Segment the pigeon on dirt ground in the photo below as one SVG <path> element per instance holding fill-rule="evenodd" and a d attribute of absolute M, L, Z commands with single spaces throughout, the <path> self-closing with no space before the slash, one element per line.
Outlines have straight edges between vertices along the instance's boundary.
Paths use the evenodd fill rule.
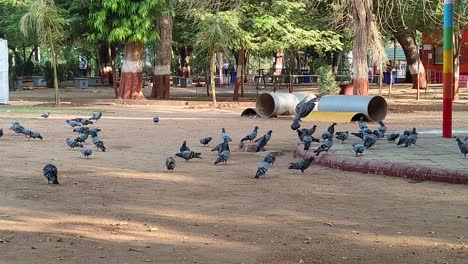
<path fill-rule="evenodd" d="M 308 115 L 312 112 L 315 107 L 316 103 L 318 99 L 316 98 L 311 99 L 308 97 L 306 97 L 298 103 L 295 109 L 295 115 L 292 125 L 291 123 L 291 128 L 292 130 L 296 130 L 300 128 L 300 120 Z"/>
<path fill-rule="evenodd" d="M 265 175 L 269 168 L 270 164 L 270 163 L 263 161 L 262 161 L 257 168 L 257 171 L 255 177 L 256 179 L 260 178 L 260 177 Z"/>
<path fill-rule="evenodd" d="M 224 143 L 225 142 L 221 143 L 214 147 L 211 151 L 218 151 L 218 154 L 220 154 L 222 150 L 222 147 Z"/>
<path fill-rule="evenodd" d="M 73 120 L 66 120 L 67 124 L 71 125 L 70 126 L 74 128 L 74 127 L 81 126 L 81 123 L 78 122 Z"/>
<path fill-rule="evenodd" d="M 93 137 L 92 140 L 93 144 L 96 146 L 97 150 L 102 150 L 100 151 L 105 152 L 107 148 L 105 147 L 103 142 L 100 138 L 96 136 L 97 137 Z"/>
<path fill-rule="evenodd" d="M 413 128 L 413 129 L 409 136 L 408 137 L 406 142 L 405 143 L 405 147 L 408 147 L 412 145 L 415 145 L 417 140 L 417 135 L 418 133 L 416 132 L 416 128 Z"/>
<path fill-rule="evenodd" d="M 382 133 L 384 136 L 387 131 L 387 128 L 385 124 L 384 125 L 383 121 L 378 121 L 379 125 L 378 129 L 380 133 Z"/>
<path fill-rule="evenodd" d="M 328 151 L 333 145 L 333 138 L 331 137 L 326 141 L 313 152 L 316 153 L 316 157 L 317 156 L 322 152 L 324 151 L 328 153 Z"/>
<path fill-rule="evenodd" d="M 364 134 L 363 139 L 365 148 L 368 149 L 372 147 L 377 141 L 377 136 L 374 134 Z"/>
<path fill-rule="evenodd" d="M 85 127 L 77 126 L 73 128 L 73 132 L 78 133 L 83 133 L 89 130 L 91 128 Z"/>
<path fill-rule="evenodd" d="M 80 150 L 81 154 L 87 158 L 92 154 L 92 149 L 86 148 L 84 148 Z"/>
<path fill-rule="evenodd" d="M 314 159 L 314 157 L 310 157 L 310 158 L 299 161 L 294 163 L 290 163 L 289 169 L 301 170 L 302 173 L 308 168 Z"/>
<path fill-rule="evenodd" d="M 406 144 L 406 143 L 411 132 L 409 130 L 405 130 L 403 134 L 404 135 L 401 135 L 397 144 L 399 147 L 399 145 L 403 145 Z"/>
<path fill-rule="evenodd" d="M 38 138 L 42 140 L 43 138 L 39 132 L 35 131 L 29 131 L 29 137 L 34 139 Z"/>
<path fill-rule="evenodd" d="M 225 130 L 225 128 L 222 128 L 221 137 L 221 139 L 223 142 L 226 141 L 226 140 L 231 142 L 232 140 L 230 136 L 229 136 Z"/>
<path fill-rule="evenodd" d="M 223 148 L 222 149 L 218 156 L 219 157 L 215 160 L 214 164 L 217 164 L 221 162 L 226 165 L 227 163 L 227 161 L 230 157 L 231 152 L 230 151 L 229 144 L 227 140 L 226 139 L 221 148 Z"/>
<path fill-rule="evenodd" d="M 212 139 L 212 137 L 208 137 L 200 139 L 200 144 L 205 145 L 203 146 L 207 146 Z"/>
<path fill-rule="evenodd" d="M 82 148 L 84 146 L 80 143 L 75 141 L 70 139 L 71 138 L 67 138 L 66 141 L 67 144 L 70 148 L 75 149 L 73 148 L 78 147 Z"/>
<path fill-rule="evenodd" d="M 190 151 L 190 149 L 187 145 L 185 140 L 184 139 L 183 143 L 180 148 L 180 152 L 189 151 Z"/>
<path fill-rule="evenodd" d="M 43 169 L 43 173 L 44 177 L 48 180 L 48 184 L 59 184 L 58 179 L 58 171 L 56 166 L 52 164 L 47 164 Z"/>
<path fill-rule="evenodd" d="M 270 152 L 271 153 L 268 153 L 265 157 L 263 161 L 271 164 L 274 164 L 276 160 L 276 155 L 274 153 Z"/>
<path fill-rule="evenodd" d="M 165 161 L 166 167 L 168 171 L 174 170 L 174 169 L 176 165 L 176 159 L 173 157 L 167 157 Z"/>
<path fill-rule="evenodd" d="M 84 126 L 88 126 L 89 124 L 93 124 L 93 122 L 89 120 L 85 119 L 83 119 L 79 122 Z"/>
<path fill-rule="evenodd" d="M 266 134 L 256 140 L 255 139 L 256 145 L 256 152 L 262 151 L 266 148 L 265 147 L 271 138 L 272 130 L 269 130 Z"/>
<path fill-rule="evenodd" d="M 160 120 L 158 116 L 154 116 L 153 118 L 153 122 L 156 124 L 158 124 Z"/>
<path fill-rule="evenodd" d="M 345 143 L 343 142 L 349 138 L 349 132 L 347 131 L 343 132 L 336 132 L 336 134 L 335 138 L 342 141 L 342 144 Z"/>
<path fill-rule="evenodd" d="M 51 112 L 45 112 L 41 114 L 41 118 L 42 117 L 46 119 L 49 117 L 50 113 Z"/>
<path fill-rule="evenodd" d="M 468 152 L 468 143 L 461 141 L 461 139 L 460 138 L 456 138 L 457 143 L 461 153 L 464 154 L 465 159 L 466 157 L 466 156 Z"/>
<path fill-rule="evenodd" d="M 365 122 L 363 117 L 361 116 L 359 119 L 358 123 L 359 127 L 359 130 L 362 130 L 369 127 L 367 125 Z"/>
<path fill-rule="evenodd" d="M 88 119 L 91 120 L 95 120 L 95 121 L 99 120 L 102 116 L 102 112 L 93 112 L 92 117 Z"/>
<path fill-rule="evenodd" d="M 352 145 L 353 147 L 353 151 L 355 152 L 356 156 L 362 156 L 365 149 L 365 148 L 364 144 L 357 143 Z"/>
<path fill-rule="evenodd" d="M 200 158 L 201 160 L 201 153 L 199 153 L 192 151 L 183 151 L 185 152 L 180 152 L 175 154 L 175 155 L 184 159 L 187 161 L 193 158 Z"/>
<path fill-rule="evenodd" d="M 388 142 L 390 142 L 394 143 L 395 141 L 400 135 L 399 133 L 390 133 L 392 134 L 387 134 L 387 137 L 386 135 Z"/>
<path fill-rule="evenodd" d="M 256 127 L 247 135 L 243 138 L 242 138 L 240 142 L 248 141 L 252 142 L 257 136 L 258 128 L 258 126 L 254 126 Z"/>

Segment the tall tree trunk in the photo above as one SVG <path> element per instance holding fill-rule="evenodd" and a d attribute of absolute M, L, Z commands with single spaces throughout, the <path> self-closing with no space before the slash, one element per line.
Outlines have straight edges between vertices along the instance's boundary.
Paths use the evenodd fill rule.
<path fill-rule="evenodd" d="M 154 70 L 153 81 L 153 86 L 151 96 L 151 98 L 169 98 L 170 82 L 170 74 L 172 42 L 172 31 L 173 21 L 172 16 L 159 16 L 157 19 L 157 29 L 160 39 L 160 40 L 156 48 L 156 58 Z"/>
<path fill-rule="evenodd" d="M 460 34 L 454 34 L 454 54 L 453 59 L 454 57 L 453 76 L 453 101 L 457 101 L 460 99 L 459 94 L 459 87 L 460 67 L 460 59 L 461 51 L 462 39 L 462 35 Z"/>
<path fill-rule="evenodd" d="M 243 61 L 241 75 L 241 97 L 244 97 L 244 93 L 245 79 L 246 67 L 248 60 L 248 55 L 247 50 L 244 50 Z"/>
<path fill-rule="evenodd" d="M 354 94 L 359 95 L 367 95 L 369 86 L 368 73 L 368 66 L 367 53 L 370 33 L 372 22 L 372 0 L 350 0 L 353 7 L 353 15 L 355 27 L 355 34 L 354 47 L 352 52 L 353 56 L 353 66 L 354 74 L 353 78 L 354 90 Z"/>
<path fill-rule="evenodd" d="M 220 80 L 219 82 L 220 88 L 222 84 L 224 84 L 223 66 L 224 65 L 223 58 L 223 53 L 217 53 L 218 61 L 218 65 Z"/>
<path fill-rule="evenodd" d="M 340 63 L 342 59 L 343 53 L 342 51 L 335 51 L 333 52 L 332 67 L 332 73 L 336 76 L 338 73 L 338 68 Z"/>
<path fill-rule="evenodd" d="M 210 66 L 210 84 L 212 92 L 212 97 L 214 105 L 214 107 L 217 107 L 216 96 L 216 90 L 215 92 L 216 87 L 215 83 L 216 61 L 216 54 L 214 51 L 211 55 Z"/>
<path fill-rule="evenodd" d="M 395 37 L 401 46 L 405 54 L 406 59 L 407 63 L 411 76 L 413 85 L 413 89 L 417 89 L 418 83 L 419 81 L 419 89 L 426 89 L 427 85 L 426 74 L 424 66 L 420 59 L 418 46 L 415 41 L 413 32 L 408 28 L 402 28 L 398 28 L 398 31 L 394 33 Z"/>
<path fill-rule="evenodd" d="M 236 77 L 237 77 L 234 88 L 234 94 L 233 99 L 234 101 L 238 101 L 239 99 L 239 88 L 242 84 L 243 82 L 243 78 L 242 74 L 244 62 L 245 52 L 246 51 L 242 48 L 241 48 L 238 53 L 238 57 L 236 65 Z"/>
<path fill-rule="evenodd" d="M 142 78 L 143 56 L 143 42 L 132 42 L 126 41 L 124 49 L 124 56 L 123 65 L 121 71 L 122 72 L 120 80 L 118 99 L 143 99 L 144 97 L 142 91 Z"/>

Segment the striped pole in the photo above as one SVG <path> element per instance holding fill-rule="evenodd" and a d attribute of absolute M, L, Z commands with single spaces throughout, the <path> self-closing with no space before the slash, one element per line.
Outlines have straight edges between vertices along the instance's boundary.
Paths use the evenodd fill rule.
<path fill-rule="evenodd" d="M 444 0 L 444 17 L 443 60 L 443 106 L 442 129 L 442 136 L 446 138 L 452 138 L 452 119 L 453 81 L 453 0 Z"/>

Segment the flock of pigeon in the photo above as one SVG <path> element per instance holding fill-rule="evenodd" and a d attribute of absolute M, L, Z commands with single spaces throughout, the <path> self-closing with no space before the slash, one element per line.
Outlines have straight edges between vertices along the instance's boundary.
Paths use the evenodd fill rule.
<path fill-rule="evenodd" d="M 351 133 L 347 131 L 335 132 L 336 123 L 331 124 L 322 134 L 320 138 L 313 137 L 317 127 L 315 124 L 310 128 L 300 128 L 300 120 L 312 112 L 317 102 L 316 98 L 304 98 L 296 107 L 296 113 L 291 128 L 296 131 L 305 152 L 309 152 L 313 142 L 319 143 L 318 147 L 313 150 L 316 156 L 331 149 L 335 138 L 343 143 L 349 139 L 349 134 L 353 135 L 361 139 L 362 143 L 352 144 L 353 151 L 358 156 L 362 156 L 365 150 L 374 146 L 378 140 L 386 137 L 387 141 L 394 143 L 398 139 L 397 146 L 409 147 L 416 144 L 418 134 L 415 127 L 411 130 L 406 130 L 402 133 L 387 133 L 387 126 L 379 120 L 379 126 L 376 130 L 369 129 L 362 116 L 358 122 L 359 132 Z M 65 121 L 72 127 L 74 132 L 79 134 L 75 139 L 67 138 L 65 143 L 71 148 L 81 148 L 80 152 L 86 158 L 93 154 L 92 148 L 83 147 L 90 135 L 97 150 L 106 151 L 104 143 L 98 134 L 102 129 L 87 126 L 93 124 L 93 120 L 98 121 L 102 116 L 102 112 L 94 112 L 91 118 L 76 118 Z M 220 134 L 221 142 L 211 150 L 217 152 L 217 157 L 213 164 L 227 164 L 231 154 L 229 143 L 232 139 L 223 127 Z M 241 144 L 247 141 L 254 144 L 257 152 L 264 151 L 272 135 L 272 129 L 257 139 L 258 129 L 256 125 L 253 130 L 240 140 Z M 270 166 L 276 162 L 276 156 L 273 152 L 269 152 L 258 165 L 255 178 L 260 178 L 266 174 Z M 23 135 L 30 139 L 44 139 L 39 132 L 27 129 L 15 120 L 10 128 L 14 133 Z M 200 152 L 191 151 L 185 140 L 175 156 L 188 161 L 194 158 L 202 158 Z M 48 163 L 43 169 L 43 174 L 50 184 L 58 184 L 58 171 L 56 166 Z M 289 169 L 299 170 L 303 172 L 308 168 L 314 160 L 314 154 L 309 157 L 290 164 Z M 467 155 L 468 151 L 468 137 L 463 140 L 456 138 L 461 154 Z M 164 160 L 168 171 L 174 170 L 176 166 L 176 158 L 171 156 Z M 200 144 L 207 146 L 211 141 L 213 137 L 206 137 L 199 140 Z M 159 125 L 160 117 L 154 116 L 152 121 Z M 44 112 L 41 117 L 48 118 L 51 112 Z M 3 137 L 3 129 L 0 129 L 0 137 Z"/>

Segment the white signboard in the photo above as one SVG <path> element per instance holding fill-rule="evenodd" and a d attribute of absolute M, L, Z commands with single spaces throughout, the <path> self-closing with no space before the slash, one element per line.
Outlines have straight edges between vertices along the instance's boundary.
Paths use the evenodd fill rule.
<path fill-rule="evenodd" d="M 7 40 L 3 39 L 0 39 L 0 104 L 8 104 L 9 102 L 9 89 L 8 68 L 8 51 Z"/>

